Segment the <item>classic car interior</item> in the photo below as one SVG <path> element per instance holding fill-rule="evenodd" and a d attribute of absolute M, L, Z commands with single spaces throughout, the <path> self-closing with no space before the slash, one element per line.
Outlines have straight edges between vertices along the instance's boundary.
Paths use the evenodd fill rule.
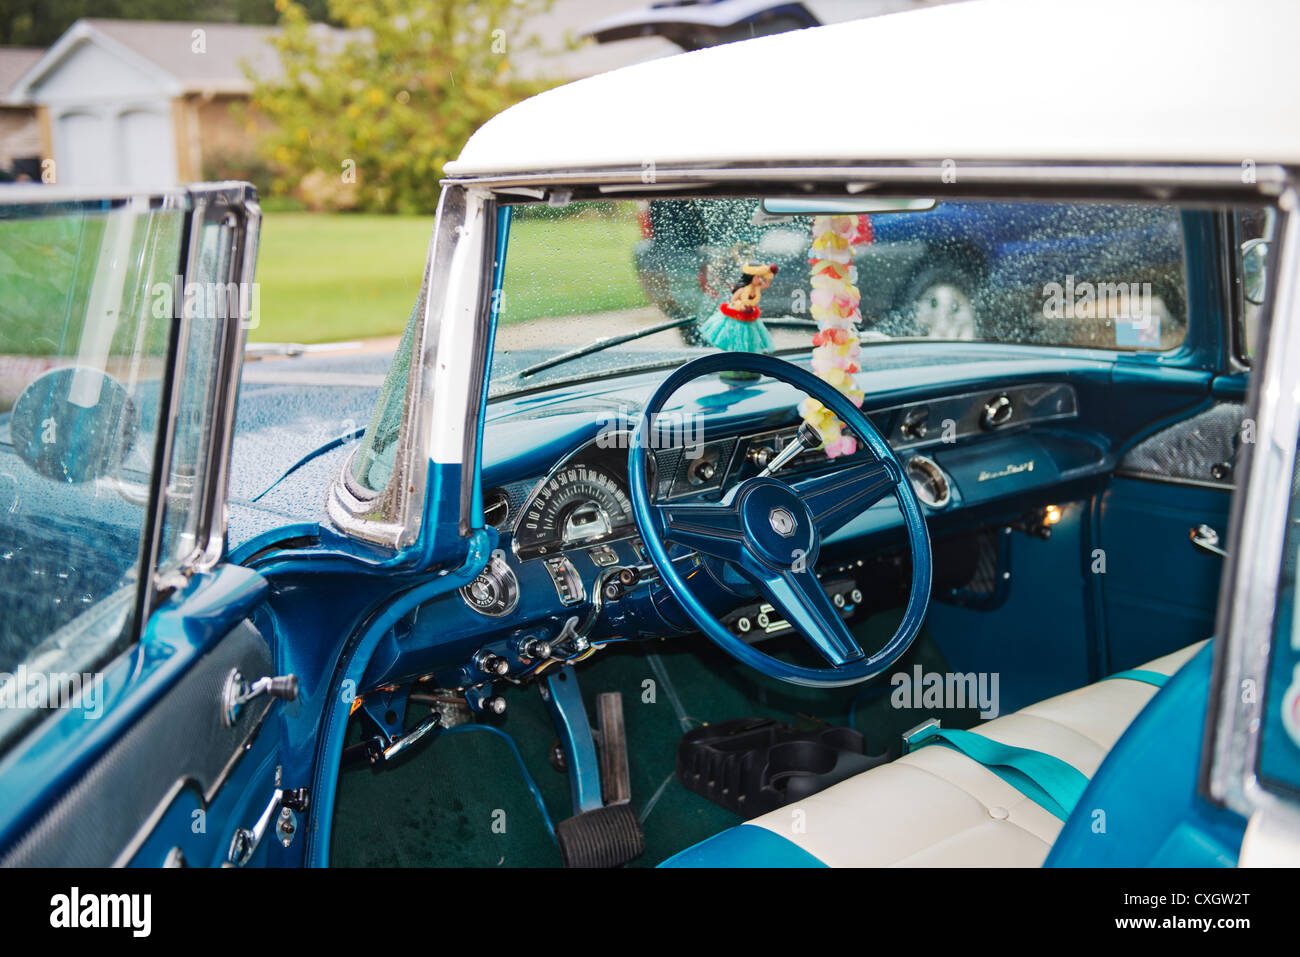
<path fill-rule="evenodd" d="M 1233 290 L 1195 264 L 1201 235 L 1229 241 L 1239 219 L 1227 212 L 1165 207 L 1186 254 L 1154 264 L 1121 235 L 1123 211 L 1075 251 L 1078 282 L 1153 272 L 1186 296 L 1153 306 L 1165 326 L 1148 349 L 1115 351 L 1128 316 L 1099 307 L 1064 322 L 1037 321 L 1046 269 L 1072 247 L 1068 224 L 1036 237 L 1014 285 L 992 275 L 976 301 L 1026 323 L 1004 322 L 1001 342 L 940 341 L 915 328 L 865 339 L 859 358 L 864 394 L 856 451 L 830 459 L 799 423 L 803 396 L 834 400 L 771 359 L 693 344 L 658 310 L 625 342 L 547 349 L 555 318 L 513 320 L 512 262 L 575 254 L 519 206 L 513 212 L 482 442 L 482 510 L 497 539 L 487 566 L 469 585 L 421 606 L 379 642 L 360 685 L 374 689 L 355 710 L 335 812 L 334 861 L 414 864 L 423 854 L 485 864 L 490 850 L 509 863 L 656 863 L 721 831 L 724 836 L 679 860 L 716 864 L 739 852 L 727 827 L 748 819 L 789 846 L 792 806 L 810 818 L 794 843 L 815 861 L 854 864 L 1042 863 L 1070 808 L 1053 812 L 954 748 L 913 748 L 915 728 L 932 718 L 1057 757 L 1089 777 L 1157 688 L 1142 680 L 1100 680 L 1115 673 L 1174 674 L 1212 634 L 1220 559 L 1208 538 L 1225 530 L 1246 377 L 1244 363 L 1170 373 L 1171 357 L 1203 348 L 1186 310 L 1212 309 L 1229 331 Z M 752 512 L 784 504 L 822 530 L 806 556 L 824 596 L 817 600 L 773 584 L 733 540 Z M 509 734 L 434 738 L 425 755 L 390 764 L 383 752 L 430 722 L 446 730 L 483 725 Z M 486 789 L 530 834 L 476 832 L 469 822 Z M 773 317 L 778 356 L 806 362 L 809 319 Z M 967 699 L 925 698 L 919 685 L 927 674 L 971 676 Z M 638 216 L 646 204 L 572 204 L 562 222 Z M 731 214 L 748 226 L 760 199 L 695 200 L 708 220 Z M 407 791 L 442 787 L 464 781 L 465 792 L 452 803 L 412 804 Z M 909 808 L 921 823 L 881 839 L 891 809 Z M 796 492 L 798 503 L 752 493 L 771 476 Z M 919 691 L 899 706 L 898 675 L 914 676 Z M 996 676 L 995 703 L 981 702 L 974 683 Z M 899 329 L 906 317 L 871 316 L 863 325 Z M 581 277 L 600 294 L 600 264 Z M 755 854 L 787 858 L 759 837 Z"/>
<path fill-rule="evenodd" d="M 1135 152 L 1079 155 L 1077 132 L 1054 126 L 1021 135 L 1035 98 L 1075 91 L 1039 43 L 1014 52 L 1041 61 L 1042 85 L 1003 81 L 997 110 L 971 111 L 949 95 L 971 54 L 965 43 L 874 120 L 893 156 L 931 156 L 933 128 L 964 137 L 972 160 L 863 164 L 861 145 L 831 121 L 731 138 L 697 95 L 755 49 L 783 52 L 768 82 L 771 106 L 833 120 L 826 104 L 805 104 L 801 64 L 829 45 L 859 51 L 865 30 L 901 31 L 878 54 L 903 73 L 918 42 L 957 44 L 948 31 L 911 34 L 907 16 L 753 41 L 587 80 L 524 102 L 486 125 L 448 168 L 426 266 L 405 332 L 392 355 L 244 354 L 249 307 L 156 314 L 150 293 L 161 278 L 235 285 L 252 277 L 260 212 L 252 187 L 231 184 L 89 201 L 18 192 L 0 206 L 0 237 L 43 256 L 13 273 L 33 288 L 25 313 L 1 316 L 25 386 L 0 407 L 0 584 L 23 613 L 0 618 L 0 697 L 41 669 L 88 682 L 75 708 L 0 710 L 0 864 L 414 866 L 1232 865 L 1251 809 L 1232 782 L 1300 781 L 1300 671 L 1218 653 L 1227 641 L 1292 627 L 1295 549 L 1282 517 L 1295 459 L 1294 379 L 1271 355 L 1270 310 L 1295 292 L 1296 200 L 1283 140 L 1259 140 L 1248 169 L 1228 147 L 1194 164 L 1146 119 L 1127 127 Z M 1180 81 L 1197 59 L 1163 47 L 1137 64 L 1174 131 L 1216 119 L 1249 141 L 1256 102 Z M 1028 38 L 1057 9 L 1028 4 L 1002 15 Z M 1234 698 L 1237 678 L 1267 675 L 1268 706 Z M 1101 86 L 1097 114 L 1120 116 L 1130 89 Z M 609 102 L 640 104 L 591 131 L 583 121 Z M 1275 441 L 1258 466 L 1251 448 L 1264 427 Z M 912 124 L 916 101 L 935 111 L 935 124 Z M 1264 727 L 1264 774 L 1250 768 Z M 1181 19 L 1135 11 L 1163 30 Z"/>

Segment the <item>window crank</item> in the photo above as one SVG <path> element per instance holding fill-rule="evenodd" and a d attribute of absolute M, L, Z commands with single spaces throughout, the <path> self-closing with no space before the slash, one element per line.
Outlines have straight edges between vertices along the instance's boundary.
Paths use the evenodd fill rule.
<path fill-rule="evenodd" d="M 249 684 L 238 670 L 233 668 L 227 677 L 222 695 L 221 717 L 224 727 L 234 727 L 245 704 L 264 694 L 285 701 L 294 701 L 298 694 L 298 684 L 296 676 L 292 674 L 281 676 L 264 676 Z"/>

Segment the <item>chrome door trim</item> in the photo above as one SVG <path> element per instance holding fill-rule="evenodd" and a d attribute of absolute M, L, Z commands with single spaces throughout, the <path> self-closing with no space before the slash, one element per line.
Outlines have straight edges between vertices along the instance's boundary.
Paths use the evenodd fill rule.
<path fill-rule="evenodd" d="M 160 551 L 173 461 L 175 428 L 180 399 L 179 383 L 184 379 L 187 365 L 191 360 L 192 303 L 187 295 L 178 318 L 170 381 L 164 400 L 167 404 L 160 429 L 157 480 L 148 521 L 149 551 L 141 608 L 141 625 L 163 595 L 198 573 L 212 569 L 221 561 L 225 551 L 229 465 L 233 444 L 234 423 L 247 327 L 251 319 L 252 298 L 241 295 L 254 281 L 261 213 L 254 189 L 245 183 L 196 184 L 187 190 L 191 205 L 189 226 L 186 232 L 183 281 L 189 283 L 197 267 L 203 228 L 213 215 L 221 216 L 230 232 L 228 269 L 222 279 L 226 284 L 243 283 L 237 309 L 220 319 L 226 324 L 214 372 L 214 414 L 205 439 L 204 470 L 192 492 L 196 511 L 192 544 L 183 556 L 161 556 Z"/>
<path fill-rule="evenodd" d="M 1252 375 L 1246 415 L 1256 420 L 1256 442 L 1244 449 L 1239 494 L 1234 498 L 1227 558 L 1220 591 L 1215 659 L 1201 770 L 1201 791 L 1208 799 L 1250 818 L 1257 812 L 1277 813 L 1284 802 L 1260 786 L 1257 776 L 1258 754 L 1279 580 L 1300 426 L 1300 406 L 1295 393 L 1300 384 L 1300 217 L 1296 216 L 1299 197 L 1292 185 L 1279 198 L 1281 243 L 1275 255 L 1274 284 L 1261 320 L 1261 356 Z"/>

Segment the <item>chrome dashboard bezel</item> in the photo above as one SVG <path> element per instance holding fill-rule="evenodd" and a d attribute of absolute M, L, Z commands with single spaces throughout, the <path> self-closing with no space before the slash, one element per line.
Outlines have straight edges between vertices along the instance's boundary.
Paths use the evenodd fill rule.
<path fill-rule="evenodd" d="M 952 503 L 953 481 L 946 471 L 932 458 L 921 453 L 917 453 L 908 457 L 903 464 L 904 475 L 911 485 L 913 490 L 921 504 L 932 510 L 942 510 Z M 932 501 L 928 492 L 923 492 L 911 475 L 913 466 L 918 466 L 931 472 L 931 478 L 936 478 L 942 482 L 943 493 Z"/>
<path fill-rule="evenodd" d="M 576 458 L 605 438 L 613 436 L 626 436 L 626 443 L 630 443 L 632 432 L 628 428 L 601 433 L 585 442 L 560 459 L 529 491 L 510 525 L 510 549 L 516 560 L 521 562 L 537 560 L 564 554 L 569 551 L 586 548 L 591 546 L 627 540 L 637 536 L 635 524 L 616 527 L 609 535 L 570 545 L 561 544 L 553 551 L 527 557 L 520 556 L 519 549 L 518 528 L 541 489 Z M 625 443 L 614 447 L 628 447 Z"/>

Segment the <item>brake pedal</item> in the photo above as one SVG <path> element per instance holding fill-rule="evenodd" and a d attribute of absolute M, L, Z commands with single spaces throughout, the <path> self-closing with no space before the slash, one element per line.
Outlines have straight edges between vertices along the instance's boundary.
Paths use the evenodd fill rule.
<path fill-rule="evenodd" d="M 600 694 L 597 704 L 599 743 L 597 747 L 574 671 L 571 665 L 549 675 L 540 690 L 560 736 L 560 743 L 571 786 L 574 816 L 556 825 L 556 837 L 565 867 L 619 867 L 640 856 L 645 850 L 644 832 L 630 801 L 631 797 L 629 764 L 621 693 Z"/>

